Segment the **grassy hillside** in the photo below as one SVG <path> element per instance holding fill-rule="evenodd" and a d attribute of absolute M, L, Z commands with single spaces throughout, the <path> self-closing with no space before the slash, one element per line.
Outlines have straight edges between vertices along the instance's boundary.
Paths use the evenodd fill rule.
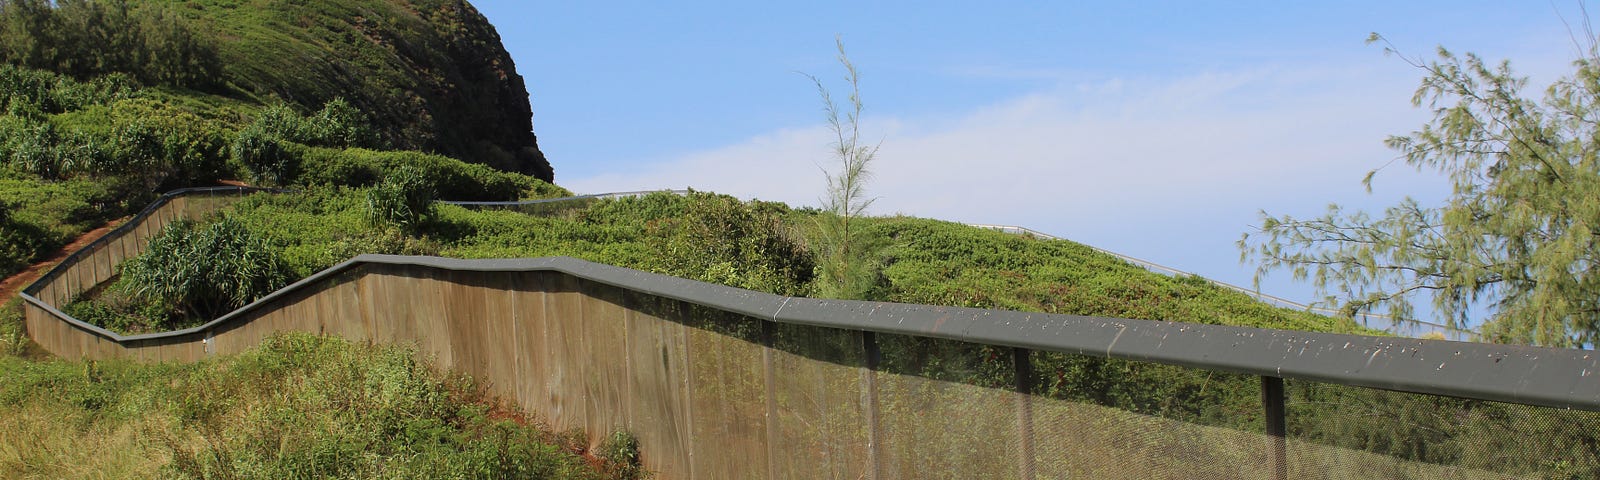
<path fill-rule="evenodd" d="M 275 337 L 250 353 L 189 364 L 138 364 L 122 361 L 90 362 L 35 361 L 0 355 L 0 435 L 0 478 L 629 478 L 630 464 L 600 459 L 597 467 L 581 456 L 588 443 L 580 431 L 559 435 L 541 431 L 537 423 L 487 397 L 466 377 L 437 373 L 418 361 L 414 353 L 402 348 L 358 346 L 336 339 L 298 334 Z"/>
<path fill-rule="evenodd" d="M 363 113 L 342 102 L 331 102 L 315 113 L 301 114 L 284 105 L 265 106 L 209 95 L 178 95 L 160 88 L 141 87 L 116 74 L 83 82 L 54 73 L 0 65 L 0 212 L 0 276 L 8 275 L 64 244 L 78 233 L 143 207 L 159 192 L 190 186 L 209 185 L 222 178 L 239 178 L 270 185 L 297 186 L 332 185 L 370 186 L 401 167 L 418 169 L 435 183 L 439 195 L 466 200 L 504 200 L 565 195 L 570 193 L 536 178 L 422 152 L 366 149 L 358 141 L 369 128 Z"/>
<path fill-rule="evenodd" d="M 349 0 L 308 2 L 211 0 L 162 2 L 214 35 L 224 77 L 229 84 L 257 99 L 280 98 L 309 111 L 341 96 L 372 116 L 385 144 L 395 149 L 433 151 L 465 160 L 552 181 L 553 169 L 535 144 L 527 89 L 492 25 L 470 4 L 461 0 Z"/>
<path fill-rule="evenodd" d="M 349 0 L 304 2 L 217 0 L 195 1 L 133 0 L 87 0 L 60 2 L 21 0 L 0 4 L 0 59 L 9 64 L 61 73 L 83 81 L 117 73 L 140 85 L 164 87 L 177 96 L 211 102 L 204 92 L 260 105 L 283 101 L 305 113 L 339 97 L 371 115 L 380 146 L 440 153 L 551 181 L 553 172 L 535 143 L 527 90 L 492 26 L 469 4 L 460 0 Z"/>

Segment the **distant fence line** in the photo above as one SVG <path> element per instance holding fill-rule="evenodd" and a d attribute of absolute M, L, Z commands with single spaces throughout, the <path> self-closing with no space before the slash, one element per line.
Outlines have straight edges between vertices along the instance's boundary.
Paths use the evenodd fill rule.
<path fill-rule="evenodd" d="M 364 341 L 414 344 L 442 366 L 473 374 L 498 394 L 549 420 L 556 428 L 585 428 L 594 444 L 607 432 L 624 428 L 638 436 L 647 466 L 668 478 L 1055 478 L 1069 476 L 1145 478 L 1299 478 L 1303 475 L 1384 476 L 1373 472 L 1418 472 L 1421 477 L 1500 478 L 1496 473 L 1412 462 L 1309 442 L 1286 435 L 1284 379 L 1600 412 L 1600 355 L 1573 350 L 904 304 L 784 297 L 564 258 L 479 260 L 363 255 L 308 277 L 202 326 L 173 332 L 124 336 L 81 322 L 56 308 L 104 270 L 89 254 L 24 289 L 27 334 L 44 348 L 63 357 L 188 361 L 250 349 L 275 331 L 305 331 Z M 1222 374 L 1260 377 L 1262 432 L 1195 425 L 1039 395 L 1035 367 L 1046 352 L 1166 364 Z M 148 238 L 163 222 L 217 208 L 224 202 L 191 201 L 198 191 L 170 197 L 117 231 Z M 980 366 L 979 361 L 1011 365 L 1006 385 L 971 383 L 905 369 L 905 364 Z M 122 238 L 103 242 L 126 258 L 144 247 L 144 242 Z M 973 359 L 984 348 L 1009 350 L 1009 359 Z M 77 274 L 74 265 L 95 264 Z"/>

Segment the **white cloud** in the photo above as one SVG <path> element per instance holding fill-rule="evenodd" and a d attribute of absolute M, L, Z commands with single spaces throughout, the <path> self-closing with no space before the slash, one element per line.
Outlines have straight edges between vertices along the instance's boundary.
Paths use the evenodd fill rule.
<path fill-rule="evenodd" d="M 1001 215 L 1012 221 L 1026 221 L 1038 214 L 1079 219 L 1103 217 L 1124 218 L 1152 210 L 1203 209 L 1221 202 L 1272 205 L 1284 194 L 1329 191 L 1329 184 L 1354 188 L 1362 174 L 1393 157 L 1381 145 L 1382 136 L 1420 124 L 1420 114 L 1407 106 L 1411 79 L 1382 78 L 1374 85 L 1372 73 L 1303 70 L 1206 73 L 1167 81 L 1112 79 L 1037 92 L 963 114 L 958 120 L 868 117 L 865 131 L 884 133 L 871 187 L 879 212 L 975 220 Z M 567 187 L 586 192 L 688 187 L 801 204 L 815 204 L 825 188 L 821 167 L 830 167 L 827 129 L 819 127 L 772 132 L 734 145 L 688 154 L 636 170 L 565 181 Z"/>
<path fill-rule="evenodd" d="M 949 118 L 922 119 L 869 116 L 863 130 L 884 135 L 869 193 L 879 198 L 872 211 L 963 221 L 1022 225 L 1235 283 L 1248 283 L 1249 268 L 1239 267 L 1233 241 L 1256 221 L 1257 209 L 1300 215 L 1316 215 L 1330 201 L 1378 208 L 1407 193 L 1438 191 L 1438 182 L 1401 164 L 1379 176 L 1377 198 L 1364 195 L 1359 178 L 1394 157 L 1381 143 L 1385 136 L 1419 127 L 1426 116 L 1408 105 L 1415 75 L 1403 69 L 1319 68 L 1202 73 L 1173 79 L 1108 79 L 1036 92 Z M 679 156 L 635 170 L 564 181 L 563 185 L 582 193 L 687 187 L 798 205 L 816 205 L 826 186 L 820 167 L 830 167 L 827 128 L 822 126 L 776 131 L 737 144 Z M 1265 288 L 1309 298 L 1304 288 L 1276 285 Z"/>

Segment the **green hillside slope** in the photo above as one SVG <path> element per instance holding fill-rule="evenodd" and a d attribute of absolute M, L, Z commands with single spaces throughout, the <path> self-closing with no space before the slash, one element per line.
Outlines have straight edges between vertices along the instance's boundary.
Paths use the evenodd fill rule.
<path fill-rule="evenodd" d="M 414 352 L 398 347 L 359 346 L 338 339 L 297 334 L 274 337 L 252 352 L 190 364 L 141 364 L 124 361 L 88 362 L 34 361 L 0 355 L 0 444 L 0 478 L 572 478 L 577 479 L 628 478 L 629 465 L 597 458 L 598 468 L 580 455 L 589 445 L 580 431 L 558 435 L 540 430 L 538 423 L 484 395 L 470 378 L 439 372 L 418 361 Z"/>
<path fill-rule="evenodd" d="M 306 275 L 363 252 L 436 255 L 465 258 L 572 256 L 599 262 L 786 295 L 806 295 L 819 290 L 810 236 L 817 212 L 703 193 L 595 201 L 530 213 L 437 205 L 409 226 L 373 224 L 370 188 L 336 187 L 291 194 L 254 196 L 230 208 L 225 217 L 272 245 L 296 275 Z M 1066 240 L 1037 240 L 927 218 L 866 218 L 866 229 L 885 246 L 876 262 L 883 267 L 869 299 L 1318 331 L 1373 334 L 1350 321 L 1272 307 L 1195 279 L 1165 277 Z M 1562 445 L 1593 445 L 1592 415 L 1298 381 L 1291 381 L 1289 430 L 1296 439 L 1412 461 L 1481 469 L 1513 475 L 1553 473 L 1566 467 L 1503 462 L 1507 458 L 1541 458 L 1548 445 L 1524 439 L 1527 425 L 1552 426 Z M 1155 364 L 1035 351 L 1032 357 L 1038 395 L 1190 423 L 1251 432 L 1261 431 L 1260 378 Z M 1013 383 L 1009 349 L 880 333 L 885 372 L 1006 389 Z M 127 299 L 137 287 L 120 284 L 67 308 L 81 318 L 134 333 L 190 326 L 201 319 L 183 317 L 181 309 L 148 309 L 149 303 Z M 1571 451 L 1575 465 L 1596 465 L 1600 447 Z"/>
<path fill-rule="evenodd" d="M 527 89 L 493 27 L 475 8 L 462 0 L 348 0 L 308 2 L 215 0 L 197 1 L 133 0 L 61 1 L 21 0 L 0 4 L 0 57 L 5 63 L 66 74 L 84 80 L 120 72 L 145 85 L 187 90 L 203 91 L 262 105 L 282 100 L 304 111 L 313 111 L 335 98 L 343 98 L 370 115 L 383 145 L 397 149 L 430 151 L 551 181 L 552 169 L 538 148 L 532 129 Z"/>

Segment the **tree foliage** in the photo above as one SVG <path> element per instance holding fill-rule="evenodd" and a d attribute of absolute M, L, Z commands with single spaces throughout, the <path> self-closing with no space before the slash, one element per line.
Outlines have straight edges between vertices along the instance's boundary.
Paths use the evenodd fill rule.
<path fill-rule="evenodd" d="M 1457 55 L 1440 47 L 1435 60 L 1405 59 L 1425 73 L 1412 102 L 1433 112 L 1433 120 L 1411 134 L 1391 137 L 1386 142 L 1412 167 L 1446 176 L 1453 190 L 1442 206 L 1427 206 L 1408 198 L 1376 218 L 1361 212 L 1347 213 L 1336 205 L 1315 220 L 1265 214 L 1259 232 L 1246 234 L 1239 242 L 1243 260 L 1258 262 L 1257 281 L 1270 270 L 1288 269 L 1296 279 L 1312 278 L 1317 287 L 1342 299 L 1342 310 L 1351 314 L 1383 307 L 1398 318 L 1414 318 L 1411 297 L 1427 292 L 1438 315 L 1455 326 L 1465 326 L 1476 305 L 1486 305 L 1492 310 L 1480 333 L 1492 341 L 1568 346 L 1593 343 L 1600 328 L 1600 240 L 1600 51 L 1591 45 L 1586 56 L 1574 62 L 1574 72 L 1549 86 L 1542 102 L 1524 96 L 1528 79 L 1515 75 L 1508 62 L 1490 65 L 1474 54 Z"/>
<path fill-rule="evenodd" d="M 281 139 L 310 146 L 339 148 L 376 146 L 376 138 L 369 124 L 366 114 L 342 98 L 335 98 L 325 104 L 322 110 L 309 115 L 300 115 L 290 104 L 276 103 L 268 106 L 259 112 L 253 124 L 267 133 Z"/>
<path fill-rule="evenodd" d="M 178 86 L 204 89 L 216 86 L 221 72 L 221 65 L 210 35 L 202 34 L 185 18 L 158 2 L 135 3 L 124 0 L 0 0 L 0 58 L 7 63 L 58 72 L 82 79 L 118 72 L 133 76 L 145 84 Z"/>
<path fill-rule="evenodd" d="M 824 213 L 817 217 L 820 241 L 816 247 L 819 295 L 832 298 L 865 299 L 870 291 L 878 282 L 878 270 L 871 257 L 876 248 L 856 218 L 862 216 L 875 200 L 867 195 L 865 187 L 871 176 L 870 164 L 878 152 L 878 144 L 866 145 L 861 141 L 859 121 L 863 107 L 859 89 L 859 73 L 847 56 L 841 39 L 836 39 L 839 61 L 846 73 L 844 78 L 850 89 L 846 106 L 841 108 L 822 81 L 814 76 L 807 75 L 814 83 L 822 100 L 828 125 L 835 138 L 831 145 L 839 170 L 827 173 L 828 195 L 824 200 Z"/>

